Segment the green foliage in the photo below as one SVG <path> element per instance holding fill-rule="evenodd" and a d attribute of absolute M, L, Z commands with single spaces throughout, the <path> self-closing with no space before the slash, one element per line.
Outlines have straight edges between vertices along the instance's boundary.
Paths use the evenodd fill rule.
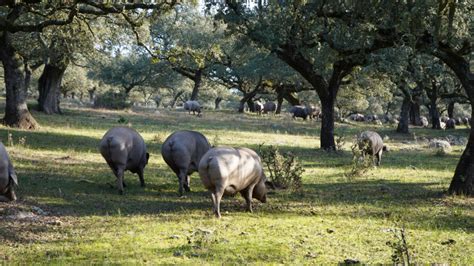
<path fill-rule="evenodd" d="M 125 124 L 129 123 L 128 119 L 127 119 L 122 116 L 121 115 L 117 121 L 117 123 L 121 124 Z"/>
<path fill-rule="evenodd" d="M 336 151 L 342 151 L 346 142 L 345 136 L 343 135 L 339 135 L 335 134 L 334 138 L 335 136 Z"/>
<path fill-rule="evenodd" d="M 99 95 L 98 94 L 94 103 L 94 107 L 98 108 L 115 109 L 122 109 L 129 108 L 131 105 L 126 94 L 121 92 L 118 93 L 111 89 L 102 94 Z"/>
<path fill-rule="evenodd" d="M 390 247 L 393 252 L 391 256 L 392 262 L 396 265 L 410 265 L 414 263 L 411 259 L 410 252 L 413 248 L 413 246 L 408 244 L 407 241 L 405 227 L 400 229 L 390 229 L 389 231 L 393 232 L 394 241 L 387 241 L 386 245 Z"/>
<path fill-rule="evenodd" d="M 264 144 L 260 144 L 258 150 L 263 163 L 266 167 L 270 175 L 269 180 L 275 188 L 284 189 L 300 190 L 302 185 L 302 176 L 304 169 L 300 164 L 297 157 L 293 153 L 289 152 L 281 153 L 278 147 L 272 145 L 264 146 Z"/>
<path fill-rule="evenodd" d="M 369 144 L 365 141 L 363 146 L 359 146 L 358 140 L 355 140 L 351 146 L 352 154 L 352 161 L 350 170 L 344 175 L 350 179 L 354 177 L 358 177 L 363 176 L 369 172 L 373 167 L 373 160 L 372 156 L 368 155 L 364 155 L 364 150 L 367 149 Z"/>

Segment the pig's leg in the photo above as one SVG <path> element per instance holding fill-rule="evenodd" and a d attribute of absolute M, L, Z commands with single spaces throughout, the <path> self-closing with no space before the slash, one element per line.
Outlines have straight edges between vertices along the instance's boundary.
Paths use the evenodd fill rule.
<path fill-rule="evenodd" d="M 215 187 L 217 188 L 216 189 L 214 193 L 215 201 L 215 214 L 217 218 L 221 218 L 220 208 L 220 204 L 222 197 L 224 193 L 224 188 Z"/>
<path fill-rule="evenodd" d="M 189 186 L 190 182 L 190 177 L 191 176 L 187 175 L 184 183 L 184 189 L 186 192 L 190 192 L 191 191 L 190 188 L 190 184 Z"/>
<path fill-rule="evenodd" d="M 183 189 L 185 181 L 187 178 L 187 169 L 180 169 L 179 172 L 178 176 L 179 186 L 179 195 L 182 196 L 183 196 Z"/>
<path fill-rule="evenodd" d="M 241 194 L 244 198 L 246 202 L 246 210 L 252 213 L 253 212 L 252 207 L 252 197 L 253 189 L 254 187 L 252 186 L 240 192 Z"/>
<path fill-rule="evenodd" d="M 120 168 L 117 168 L 116 173 L 117 181 L 117 185 L 119 192 L 119 194 L 123 195 L 124 191 L 124 183 L 123 179 L 124 175 L 124 169 Z"/>
<path fill-rule="evenodd" d="M 139 178 L 141 187 L 145 187 L 144 174 L 143 168 L 142 168 L 140 169 L 139 169 L 137 173 L 138 173 Z"/>
<path fill-rule="evenodd" d="M 381 149 L 377 155 L 377 166 L 380 166 L 382 155 L 382 151 Z"/>

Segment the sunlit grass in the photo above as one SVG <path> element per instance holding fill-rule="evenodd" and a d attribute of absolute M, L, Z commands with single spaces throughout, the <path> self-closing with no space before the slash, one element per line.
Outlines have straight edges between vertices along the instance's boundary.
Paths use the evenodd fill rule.
<path fill-rule="evenodd" d="M 319 122 L 292 121 L 287 115 L 265 116 L 208 111 L 200 119 L 183 112 L 165 110 L 113 111 L 86 109 L 66 109 L 64 116 L 48 116 L 34 112 L 42 128 L 33 132 L 0 127 L 0 139 L 7 144 L 7 134 L 12 133 L 14 146 L 7 146 L 18 173 L 20 183 L 18 203 L 0 205 L 0 258 L 13 263 L 103 263 L 230 264 L 249 263 L 320 264 L 341 262 L 348 258 L 367 263 L 390 263 L 393 250 L 385 244 L 395 239 L 389 229 L 405 227 L 413 262 L 420 263 L 474 264 L 474 201 L 469 198 L 444 196 L 448 186 L 463 147 L 457 146 L 447 156 L 436 156 L 420 137 L 467 136 L 468 131 L 464 128 L 453 131 L 435 131 L 427 129 L 413 129 L 414 135 L 394 134 L 394 128 L 387 126 L 375 126 L 358 123 L 337 125 L 336 133 L 345 137 L 344 152 L 327 154 L 319 149 Z M 291 150 L 300 158 L 305 169 L 302 192 L 277 191 L 270 194 L 268 204 L 255 203 L 255 213 L 245 213 L 241 197 L 224 198 L 222 207 L 223 217 L 219 221 L 212 216 L 210 199 L 195 173 L 191 179 L 191 192 L 183 198 L 177 197 L 177 179 L 160 158 L 160 145 L 170 133 L 181 128 L 202 131 L 213 144 L 258 148 L 258 144 L 278 145 L 281 150 Z M 118 195 L 112 173 L 97 150 L 97 144 L 107 129 L 117 125 L 121 116 L 142 134 L 152 155 L 145 172 L 146 187 L 141 189 L 137 176 L 127 172 L 125 195 Z M 350 146 L 356 133 L 368 129 L 374 129 L 389 137 L 387 143 L 393 150 L 382 158 L 382 166 L 362 177 L 348 178 L 344 176 L 351 164 Z M 7 220 L 10 207 L 28 211 L 35 205 L 49 213 L 34 220 Z"/>

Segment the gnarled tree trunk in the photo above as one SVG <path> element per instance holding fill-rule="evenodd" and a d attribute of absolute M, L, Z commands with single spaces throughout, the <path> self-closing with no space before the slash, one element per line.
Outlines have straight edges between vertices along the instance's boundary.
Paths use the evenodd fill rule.
<path fill-rule="evenodd" d="M 474 120 L 471 119 L 469 140 L 457 166 L 448 191 L 451 194 L 455 194 L 474 195 Z M 437 50 L 432 51 L 433 55 L 439 58 L 452 69 L 460 81 L 469 99 L 472 110 L 471 117 L 474 117 L 474 74 L 470 70 L 470 66 L 468 60 L 459 55 L 450 48 L 441 43 Z"/>
<path fill-rule="evenodd" d="M 92 104 L 94 104 L 95 98 L 95 93 L 97 89 L 98 88 L 94 87 L 93 88 L 88 90 L 90 102 Z"/>
<path fill-rule="evenodd" d="M 277 97 L 277 106 L 275 114 L 276 112 L 276 114 L 280 114 L 281 112 L 283 101 L 283 96 L 280 94 L 278 94 Z"/>
<path fill-rule="evenodd" d="M 39 98 L 38 99 L 38 110 L 43 112 L 47 114 L 61 114 L 59 103 L 59 97 L 61 84 L 63 76 L 66 70 L 67 65 L 58 66 L 51 64 L 46 64 L 44 68 L 43 72 L 38 81 Z"/>
<path fill-rule="evenodd" d="M 321 148 L 325 150 L 335 150 L 336 146 L 335 147 L 334 132 L 334 113 L 335 97 L 328 98 L 321 98 L 322 111 L 321 130 L 320 134 L 321 142 Z"/>
<path fill-rule="evenodd" d="M 223 99 L 221 97 L 217 97 L 215 100 L 215 110 L 221 109 L 220 108 L 220 103 L 221 103 Z"/>
<path fill-rule="evenodd" d="M 430 116 L 432 124 L 432 129 L 441 129 L 440 118 L 439 109 L 438 111 L 437 104 L 437 98 L 430 98 L 429 111 Z"/>
<path fill-rule="evenodd" d="M 454 118 L 454 111 L 455 103 L 456 102 L 453 101 L 449 102 L 449 103 L 447 107 L 448 117 L 450 118 Z"/>
<path fill-rule="evenodd" d="M 201 69 L 197 71 L 196 72 L 193 80 L 194 82 L 193 90 L 192 92 L 190 101 L 191 100 L 197 100 L 202 81 L 202 77 L 203 73 Z"/>
<path fill-rule="evenodd" d="M 429 110 L 431 118 L 432 124 L 432 129 L 441 129 L 440 116 L 439 112 L 436 105 L 432 103 Z"/>
<path fill-rule="evenodd" d="M 456 168 L 455 173 L 448 190 L 449 194 L 453 194 L 474 195 L 474 120 L 471 119 L 469 140 L 465 149 Z M 471 117 L 474 117 L 474 107 L 472 112 Z M 474 105 L 472 101 L 470 105 Z"/>
<path fill-rule="evenodd" d="M 410 123 L 413 125 L 417 126 L 421 126 L 422 124 L 420 114 L 420 105 L 418 101 L 419 100 L 413 100 L 415 101 L 411 102 L 410 109 L 410 113 L 409 111 L 410 117 Z"/>
<path fill-rule="evenodd" d="M 400 119 L 396 131 L 400 133 L 409 133 L 409 117 L 411 102 L 410 98 L 407 96 L 405 96 L 401 106 Z"/>
<path fill-rule="evenodd" d="M 28 66 L 23 62 L 23 58 L 17 52 L 11 43 L 10 33 L 4 32 L 2 36 L 0 36 L 0 59 L 2 62 L 4 70 L 4 76 L 6 92 L 6 98 L 5 115 L 2 122 L 7 126 L 27 129 L 35 129 L 40 127 L 29 111 L 27 105 L 27 88 L 29 81 Z"/>

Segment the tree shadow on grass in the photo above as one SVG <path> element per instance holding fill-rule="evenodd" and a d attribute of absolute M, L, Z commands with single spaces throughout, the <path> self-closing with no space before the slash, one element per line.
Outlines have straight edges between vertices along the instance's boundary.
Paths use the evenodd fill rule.
<path fill-rule="evenodd" d="M 98 146 L 100 139 L 84 136 L 65 134 L 61 134 L 49 132 L 31 131 L 17 131 L 5 128 L 0 128 L 0 139 L 6 146 L 8 141 L 8 134 L 11 133 L 13 140 L 13 144 L 18 144 L 21 138 L 25 138 L 25 145 L 30 148 L 37 150 L 72 150 L 80 152 L 98 151 Z"/>
<path fill-rule="evenodd" d="M 474 231 L 474 224 L 472 216 L 468 214 L 470 207 L 466 205 L 446 202 L 446 196 L 440 184 L 435 182 L 419 182 L 405 183 L 393 181 L 377 180 L 360 180 L 347 182 L 311 184 L 304 184 L 304 194 L 282 192 L 283 195 L 277 195 L 281 192 L 276 192 L 273 197 L 269 195 L 271 205 L 262 205 L 262 211 L 272 213 L 288 213 L 293 215 L 318 216 L 331 216 L 391 220 L 395 223 L 402 221 L 410 222 L 414 227 L 424 228 L 434 228 L 446 230 L 459 230 Z M 462 215 L 456 209 L 463 209 Z"/>

